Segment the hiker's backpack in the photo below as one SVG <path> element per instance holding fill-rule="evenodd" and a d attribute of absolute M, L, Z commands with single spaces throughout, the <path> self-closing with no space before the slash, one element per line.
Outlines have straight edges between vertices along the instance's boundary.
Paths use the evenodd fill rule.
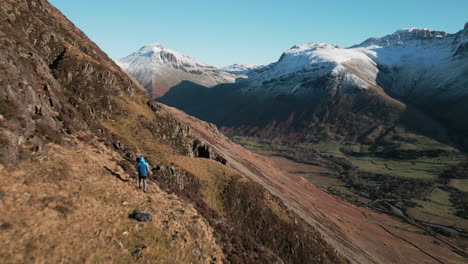
<path fill-rule="evenodd" d="M 147 177 L 148 172 L 148 168 L 147 168 L 146 164 L 142 163 L 138 163 L 137 170 L 140 176 L 143 177 Z"/>

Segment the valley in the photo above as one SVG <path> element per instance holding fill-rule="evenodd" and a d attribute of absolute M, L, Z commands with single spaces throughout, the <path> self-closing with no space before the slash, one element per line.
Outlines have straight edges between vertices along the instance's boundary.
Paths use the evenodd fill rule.
<path fill-rule="evenodd" d="M 290 175 L 286 178 L 280 173 L 263 177 L 251 175 L 280 197 L 311 224 L 317 224 L 316 214 L 309 211 L 315 192 L 308 191 L 312 185 L 340 200 L 377 213 L 397 218 L 399 224 L 391 224 L 393 229 L 403 223 L 405 236 L 422 235 L 434 239 L 433 245 L 443 245 L 462 258 L 467 258 L 468 236 L 467 197 L 468 163 L 466 134 L 468 121 L 465 116 L 468 91 L 466 44 L 468 40 L 468 22 L 464 28 L 453 34 L 425 28 L 407 28 L 382 37 L 373 37 L 351 47 L 315 42 L 295 45 L 283 53 L 277 61 L 264 66 L 246 65 L 234 65 L 223 68 L 227 73 L 239 74 L 235 81 L 209 86 L 183 79 L 155 100 L 205 121 L 213 123 L 231 140 L 273 163 Z M 336 236 L 330 234 L 328 227 L 323 227 L 323 232 L 329 234 L 329 242 L 336 246 Z M 399 239 L 418 248 L 411 240 L 395 235 Z M 395 234 L 386 224 L 380 227 L 390 234 Z M 134 57 L 134 66 L 146 59 Z M 439 263 L 444 263 L 426 251 L 421 250 Z M 349 257 L 347 249 L 341 249 L 344 255 Z M 293 175 L 310 183 L 306 185 Z M 305 188 L 299 188 L 297 184 L 304 184 Z M 132 64 L 123 68 L 133 69 Z"/>
<path fill-rule="evenodd" d="M 448 172 L 457 168 L 467 166 L 467 156 L 445 145 L 433 146 L 431 152 L 448 151 L 438 157 L 416 156 L 411 158 L 399 159 L 392 157 L 378 157 L 367 151 L 362 151 L 368 146 L 355 143 L 334 141 L 310 143 L 303 143 L 296 145 L 282 145 L 269 141 L 233 136 L 232 139 L 253 152 L 266 157 L 273 161 L 281 168 L 291 173 L 302 177 L 321 189 L 351 203 L 387 214 L 399 217 L 403 220 L 422 228 L 429 234 L 438 234 L 440 238 L 451 237 L 457 239 L 460 254 L 464 254 L 467 245 L 466 240 L 468 236 L 468 223 L 466 201 L 458 198 L 467 196 L 466 189 L 467 175 L 465 170 L 460 174 L 461 178 Z M 448 173 L 451 179 L 443 179 Z M 423 144 L 421 150 L 429 145 Z"/>
<path fill-rule="evenodd" d="M 372 199 L 368 196 L 359 203 L 355 201 L 361 198 L 340 181 L 340 177 L 346 170 L 346 163 L 341 159 L 336 159 L 331 162 L 316 156 L 312 166 L 303 160 L 299 162 L 293 156 L 299 152 L 287 152 L 288 146 L 273 144 L 265 149 L 267 143 L 248 139 L 248 146 L 245 139 L 230 137 L 235 141 L 249 148 L 253 145 L 262 155 L 251 152 L 228 140 L 223 140 L 224 136 L 216 130 L 205 129 L 202 122 L 174 108 L 163 107 L 179 118 L 182 122 L 191 126 L 193 133 L 203 139 L 215 150 L 222 154 L 228 161 L 229 166 L 247 175 L 276 195 L 292 210 L 302 217 L 305 221 L 318 229 L 327 241 L 352 262 L 360 263 L 401 262 L 405 263 L 410 255 L 419 262 L 438 263 L 464 262 L 466 247 L 466 240 L 463 229 L 448 236 L 439 234 L 408 218 L 403 219 L 399 214 L 389 213 L 390 209 L 382 206 L 388 205 L 384 201 L 372 208 L 363 203 Z M 331 195 L 318 187 L 320 182 L 313 183 L 301 175 L 288 172 L 287 168 L 299 168 L 290 171 L 308 172 L 310 178 L 316 178 L 315 174 L 320 174 L 322 182 L 332 185 L 343 193 L 348 192 L 348 197 L 352 197 L 354 201 L 348 201 L 335 194 Z M 335 179 L 326 175 L 332 173 Z M 285 158 L 285 153 L 293 153 Z M 341 174 L 336 174 L 336 170 L 341 170 Z M 272 154 L 274 161 L 270 159 Z"/>

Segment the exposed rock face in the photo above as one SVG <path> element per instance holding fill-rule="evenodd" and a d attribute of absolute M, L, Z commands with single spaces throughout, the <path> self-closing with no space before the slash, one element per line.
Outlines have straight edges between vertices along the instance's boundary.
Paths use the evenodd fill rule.
<path fill-rule="evenodd" d="M 3 33 L 0 55 L 2 62 L 0 67 L 2 88 L 0 95 L 2 106 L 1 112 L 4 117 L 1 127 L 1 137 L 7 142 L 6 148 L 2 148 L 1 157 L 8 164 L 13 164 L 19 161 L 21 148 L 28 145 L 40 152 L 44 152 L 43 146 L 45 142 L 66 143 L 65 135 L 77 129 L 87 129 L 94 126 L 99 118 L 104 118 L 103 113 L 95 110 L 96 106 L 111 108 L 109 100 L 102 97 L 103 93 L 118 95 L 125 93 L 130 96 L 136 91 L 131 81 L 126 77 L 113 74 L 118 69 L 114 64 L 96 63 L 98 61 L 108 61 L 107 56 L 101 51 L 80 31 L 74 28 L 70 22 L 59 16 L 49 17 L 47 13 L 51 7 L 46 1 L 40 1 L 13 3 L 5 0 L 2 4 L 2 20 L 0 29 Z M 76 90 L 77 82 L 86 89 Z M 46 153 L 38 153 L 45 157 Z"/>
<path fill-rule="evenodd" d="M 1 85 L 6 88 L 0 91 L 2 106 L 2 115 L 6 115 L 2 123 L 1 134 L 8 142 L 7 146 L 2 155 L 10 165 L 18 161 L 21 147 L 27 145 L 40 150 L 45 142 L 66 143 L 66 135 L 81 129 L 99 131 L 99 121 L 108 118 L 108 114 L 114 109 L 108 95 L 132 97 L 136 94 L 142 94 L 139 88 L 128 78 L 119 69 L 106 55 L 79 30 L 63 17 L 58 15 L 50 17 L 48 13 L 53 8 L 45 1 L 22 2 L 14 5 L 7 1 L 2 3 L 2 12 L 9 14 L 2 17 L 1 29 L 3 33 L 1 51 Z"/>
<path fill-rule="evenodd" d="M 31 147 L 38 156 L 47 157 L 46 142 L 68 144 L 67 135 L 78 130 L 91 130 L 100 134 L 104 131 L 99 122 L 110 118 L 114 111 L 113 102 L 109 99 L 109 95 L 133 98 L 137 95 L 143 96 L 142 89 L 136 85 L 93 43 L 67 20 L 59 15 L 49 18 L 47 12 L 50 7 L 48 3 L 39 1 L 16 6 L 6 2 L 2 3 L 2 12 L 6 13 L 0 29 L 4 34 L 0 51 L 1 69 L 1 85 L 5 88 L 0 91 L 0 110 L 2 114 L 0 136 L 3 142 L 0 157 L 7 164 L 14 164 L 19 161 L 22 147 Z M 162 120 L 155 124 L 147 124 L 148 128 L 177 147 L 188 156 L 197 156 L 192 151 L 193 139 L 189 139 L 189 128 L 182 125 L 168 115 L 161 112 Z M 153 111 L 157 111 L 159 107 L 155 103 L 147 102 Z M 134 158 L 132 154 L 128 154 L 130 158 Z"/>
<path fill-rule="evenodd" d="M 448 33 L 442 31 L 438 31 L 430 29 L 418 28 L 410 28 L 406 29 L 399 30 L 392 34 L 382 37 L 376 37 L 370 38 L 360 44 L 359 46 L 366 46 L 376 44 L 380 45 L 383 47 L 387 47 L 392 46 L 401 45 L 405 42 L 410 41 L 415 41 L 413 40 L 419 41 L 432 40 L 437 38 L 441 38 L 445 37 L 449 35 Z"/>

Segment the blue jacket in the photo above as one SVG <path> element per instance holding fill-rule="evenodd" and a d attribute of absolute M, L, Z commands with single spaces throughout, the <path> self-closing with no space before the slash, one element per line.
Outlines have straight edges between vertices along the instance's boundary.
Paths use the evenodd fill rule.
<path fill-rule="evenodd" d="M 148 164 L 145 160 L 144 157 L 140 157 L 140 159 L 137 165 L 136 164 L 136 169 L 141 177 L 147 177 L 148 173 L 150 169 Z"/>

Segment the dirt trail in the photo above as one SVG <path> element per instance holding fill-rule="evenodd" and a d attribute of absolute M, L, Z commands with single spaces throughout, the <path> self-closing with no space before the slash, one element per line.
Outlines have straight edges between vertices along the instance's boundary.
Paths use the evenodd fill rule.
<path fill-rule="evenodd" d="M 394 217 L 377 213 L 365 208 L 361 208 L 338 199 L 314 186 L 303 178 L 283 171 L 273 162 L 257 155 L 232 142 L 209 124 L 187 115 L 181 111 L 167 106 L 162 106 L 165 110 L 171 113 L 190 127 L 195 135 L 203 139 L 213 148 L 227 159 L 228 165 L 258 182 L 280 198 L 301 217 L 320 231 L 328 242 L 335 247 L 337 251 L 354 263 L 466 263 L 466 259 L 451 251 L 447 246 L 436 243 L 432 237 L 418 234 L 416 228 Z"/>

